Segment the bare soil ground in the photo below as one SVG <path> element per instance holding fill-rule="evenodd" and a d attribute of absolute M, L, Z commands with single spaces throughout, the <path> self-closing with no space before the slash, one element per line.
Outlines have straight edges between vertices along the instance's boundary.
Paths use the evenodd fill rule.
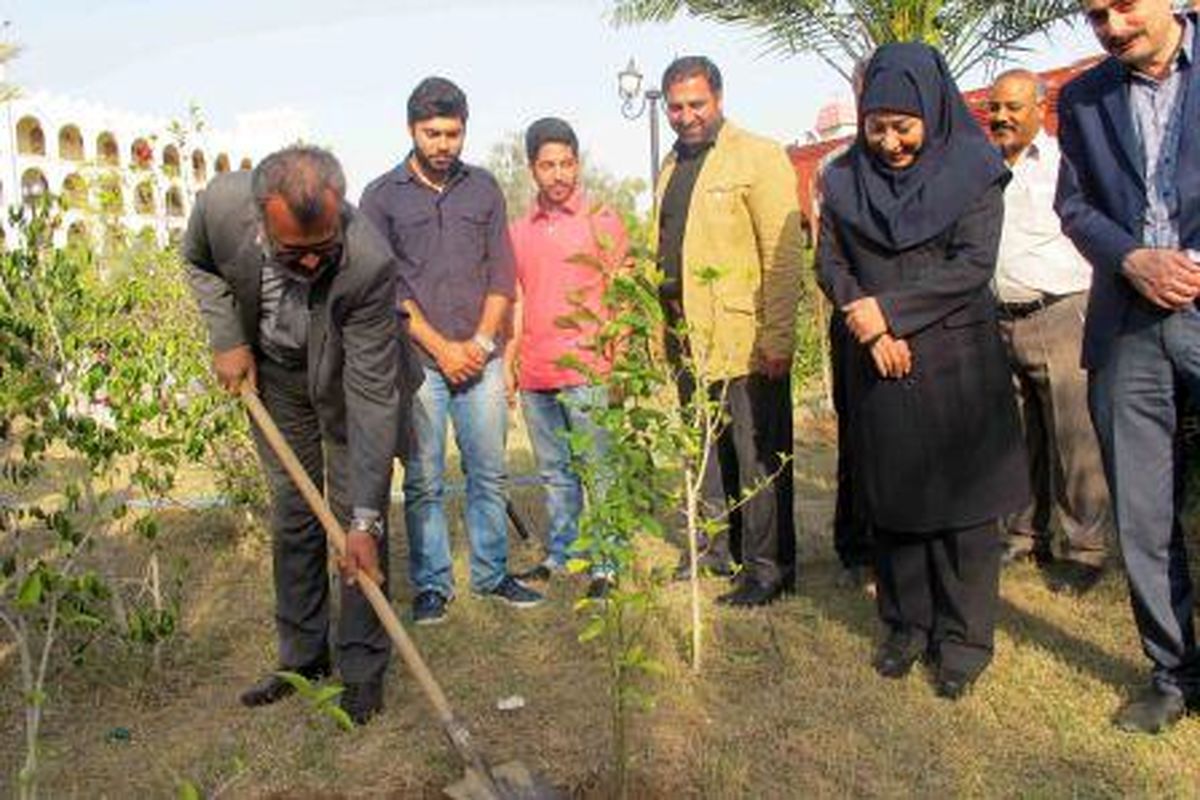
<path fill-rule="evenodd" d="M 637 798 L 969 797 L 1200 797 L 1200 719 L 1186 719 L 1167 737 L 1134 737 L 1114 731 L 1108 719 L 1123 698 L 1147 680 L 1121 577 L 1115 570 L 1086 597 L 1055 596 L 1032 565 L 1005 572 L 996 661 L 972 694 L 956 705 L 938 700 L 920 669 L 899 683 L 880 680 L 868 665 L 877 630 L 872 601 L 857 590 L 838 588 L 830 538 L 833 452 L 826 431 L 802 425 L 797 454 L 797 513 L 802 557 L 801 592 L 769 608 L 747 612 L 708 607 L 709 645 L 706 671 L 696 678 L 686 668 L 687 611 L 684 587 L 667 587 L 650 645 L 668 673 L 653 685 L 657 706 L 635 717 L 632 767 Z M 157 670 L 146 656 L 106 648 L 90 653 L 81 666 L 60 668 L 51 690 L 44 742 L 44 797 L 172 797 L 186 780 L 208 796 L 289 798 L 434 797 L 460 773 L 418 691 L 398 662 L 389 674 L 385 714 L 364 729 L 343 734 L 295 699 L 253 712 L 238 705 L 237 693 L 275 663 L 268 543 L 263 530 L 235 512 L 219 510 L 168 513 L 161 545 L 167 571 L 181 579 L 183 619 Z M 457 497 L 452 501 L 459 596 L 445 625 L 412 632 L 448 694 L 484 749 L 496 760 L 519 758 L 583 798 L 605 796 L 610 748 L 606 687 L 598 651 L 576 640 L 581 624 L 571 606 L 583 587 L 569 580 L 551 585 L 549 603 L 519 612 L 471 597 L 466 587 L 465 539 Z M 0 785 L 15 776 L 22 742 L 15 654 L 0 642 Z M 399 610 L 408 609 L 403 524 L 394 518 L 391 557 Z M 535 486 L 513 491 L 520 509 L 541 528 L 540 496 Z M 512 561 L 517 568 L 536 562 L 539 548 L 513 539 Z M 125 542 L 110 555 L 140 565 L 145 545 Z M 520 432 L 513 436 L 513 472 L 529 471 Z M 518 712 L 498 711 L 496 701 L 514 694 L 527 700 Z M 647 545 L 664 564 L 674 563 L 675 550 L 657 541 Z M 711 600 L 723 587 L 712 581 L 705 586 Z M 111 735 L 118 727 L 129 730 L 128 740 Z"/>

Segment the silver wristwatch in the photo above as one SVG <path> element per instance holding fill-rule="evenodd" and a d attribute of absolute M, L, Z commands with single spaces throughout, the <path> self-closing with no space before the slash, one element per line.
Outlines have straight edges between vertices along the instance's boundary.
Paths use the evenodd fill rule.
<path fill-rule="evenodd" d="M 366 533 L 372 537 L 377 543 L 381 542 L 384 532 L 382 517 L 370 518 L 357 517 L 352 520 L 349 530 L 351 532 Z"/>
<path fill-rule="evenodd" d="M 471 339 L 487 356 L 491 356 L 497 349 L 497 345 L 494 338 L 477 332 Z"/>

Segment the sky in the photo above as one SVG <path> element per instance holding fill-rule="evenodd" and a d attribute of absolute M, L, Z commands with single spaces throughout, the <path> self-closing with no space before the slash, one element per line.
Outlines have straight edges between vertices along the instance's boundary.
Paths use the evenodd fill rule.
<path fill-rule="evenodd" d="M 403 111 L 407 95 L 421 78 L 436 73 L 452 79 L 466 91 L 471 109 L 465 158 L 482 162 L 493 144 L 542 115 L 562 116 L 574 125 L 587 158 L 617 176 L 649 177 L 648 118 L 628 121 L 621 114 L 616 75 L 632 56 L 651 83 L 675 55 L 702 53 L 714 59 L 724 72 L 726 116 L 748 128 L 788 143 L 804 138 L 822 104 L 849 94 L 844 80 L 814 57 L 764 55 L 762 42 L 747 30 L 682 18 L 667 24 L 614 28 L 606 17 L 612 5 L 606 0 L 343 0 L 336 2 L 309 0 L 0 0 L 0 17 L 8 37 L 25 48 L 7 77 L 28 91 L 44 90 L 167 118 L 185 118 L 189 103 L 196 102 L 210 127 L 232 129 L 239 114 L 283 109 L 303 115 L 312 142 L 332 147 L 345 166 L 353 198 L 370 179 L 390 168 L 410 148 Z M 1064 64 L 1098 51 L 1089 31 L 1079 25 L 1057 29 L 1050 40 L 1035 37 L 1021 63 L 1037 69 Z M 987 77 L 979 72 L 964 79 L 964 89 L 983 83 Z M 663 119 L 663 142 L 672 141 Z"/>

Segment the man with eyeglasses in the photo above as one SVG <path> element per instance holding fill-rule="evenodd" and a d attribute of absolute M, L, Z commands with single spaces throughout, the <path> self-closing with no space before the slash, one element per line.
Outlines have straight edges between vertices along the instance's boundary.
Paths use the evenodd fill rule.
<path fill-rule="evenodd" d="M 389 638 L 353 579 L 361 570 L 387 589 L 386 522 L 394 455 L 404 441 L 415 372 L 408 343 L 393 302 L 396 266 L 389 248 L 360 213 L 345 201 L 345 179 L 338 161 L 328 152 L 312 146 L 293 146 L 270 155 L 253 171 L 219 175 L 197 199 L 182 247 L 190 282 L 210 335 L 216 379 L 233 393 L 247 383 L 253 386 L 315 484 L 323 487 L 334 513 L 348 529 L 346 555 L 341 561 L 340 613 L 334 650 L 345 690 L 339 703 L 356 723 L 362 724 L 382 709 L 382 681 L 389 655 Z M 273 556 L 279 667 L 315 680 L 330 674 L 330 605 L 326 537 L 318 520 L 256 429 L 256 444 L 271 487 Z M 273 672 L 240 696 L 247 707 L 271 704 L 292 693 L 293 687 Z"/>

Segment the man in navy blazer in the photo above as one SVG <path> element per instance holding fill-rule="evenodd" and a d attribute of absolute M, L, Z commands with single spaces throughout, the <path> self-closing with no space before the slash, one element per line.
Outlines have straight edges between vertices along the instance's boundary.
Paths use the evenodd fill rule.
<path fill-rule="evenodd" d="M 1188 396 L 1200 401 L 1200 315 L 1195 304 L 1200 289 L 1200 161 L 1200 71 L 1196 67 L 1196 13 L 1175 15 L 1170 0 L 1079 0 L 1094 33 L 1111 57 L 1068 84 L 1060 99 L 1061 163 L 1056 205 L 1064 230 L 1094 267 L 1083 348 L 1083 363 L 1089 372 L 1089 404 L 1105 462 L 1135 618 L 1145 653 L 1154 662 L 1151 690 L 1125 704 L 1113 720 L 1122 729 L 1155 733 L 1169 727 L 1200 699 L 1200 659 L 1193 627 L 1193 593 L 1180 521 L 1182 482 L 1178 412 Z"/>

